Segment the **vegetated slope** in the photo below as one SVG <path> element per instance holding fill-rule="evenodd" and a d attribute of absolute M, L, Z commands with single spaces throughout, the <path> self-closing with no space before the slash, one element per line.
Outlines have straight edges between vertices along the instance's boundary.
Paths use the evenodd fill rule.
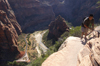
<path fill-rule="evenodd" d="M 88 14 L 93 13 L 95 17 L 93 18 L 95 18 L 95 22 L 98 22 L 99 20 L 100 14 L 99 16 L 100 12 L 100 8 L 95 8 L 99 5 L 96 4 L 98 0 L 9 0 L 9 2 L 14 11 L 18 21 L 21 26 L 23 31 L 26 32 L 32 32 L 36 30 L 40 30 L 43 29 L 48 28 L 49 23 L 55 19 L 55 16 L 56 18 L 59 14 L 60 15 L 70 22 L 75 26 L 76 25 L 80 25 L 84 17 L 90 15 Z"/>
<path fill-rule="evenodd" d="M 33 61 L 31 61 L 33 62 L 27 65 L 28 66 L 36 66 L 34 65 L 39 66 L 40 65 L 41 66 L 42 62 L 44 62 L 44 59 L 45 61 L 47 57 L 48 57 L 53 53 L 57 51 L 58 51 L 58 50 L 61 45 L 65 40 L 68 36 L 72 35 L 76 36 L 80 36 L 81 35 L 80 32 L 81 34 L 80 27 L 80 26 L 76 27 L 72 27 L 71 31 L 70 29 L 70 34 L 69 32 L 65 32 L 65 33 L 61 35 L 60 39 L 57 41 L 56 42 L 56 43 L 52 45 L 52 41 L 51 40 L 47 40 L 47 36 L 49 31 L 47 30 L 45 34 L 43 36 L 43 42 L 45 45 L 46 46 L 47 46 L 49 50 L 46 50 L 48 51 L 44 54 L 42 50 L 41 53 L 41 58 L 39 54 L 39 58 L 37 58 Z M 40 47 L 39 49 L 43 50 L 40 48 L 44 46 L 40 45 L 41 44 L 41 40 L 40 39 L 42 38 L 38 36 L 41 36 L 42 32 L 38 31 L 37 30 L 34 34 L 33 32 L 33 38 L 34 36 L 37 40 L 34 40 L 34 44 L 37 44 L 36 46 L 38 46 L 35 48 Z M 39 50 L 38 53 L 40 54 Z M 38 39 L 39 41 L 37 41 Z M 40 33 L 41 33 L 41 34 L 40 35 Z M 32 35 L 31 34 L 31 36 L 32 36 Z M 39 43 L 37 43 L 37 42 L 38 42 Z M 45 48 L 44 47 L 44 49 L 45 49 Z M 37 50 L 38 50 L 38 49 L 37 48 Z"/>
<path fill-rule="evenodd" d="M 33 33 L 31 34 L 26 34 L 22 33 L 23 34 L 19 35 L 17 43 L 18 43 L 18 47 L 20 51 L 25 51 L 26 49 L 26 43 L 25 43 L 27 40 L 28 45 L 27 46 L 27 53 L 30 60 L 33 61 L 35 60 L 38 54 L 37 53 L 36 47 L 35 40 Z M 25 37 L 26 37 L 26 41 L 25 42 Z M 27 38 L 26 36 L 27 35 Z"/>
<path fill-rule="evenodd" d="M 70 36 L 74 36 L 79 37 L 81 36 L 81 26 L 76 26 L 78 27 L 71 27 L 71 29 L 69 29 L 69 32 L 67 31 L 62 34 L 58 39 L 59 40 L 55 40 L 52 38 L 53 39 L 48 39 L 49 31 L 49 30 L 44 34 L 43 39 L 43 43 L 48 47 L 52 47 L 50 46 L 54 47 L 52 46 L 57 47 L 54 49 L 58 50 L 59 47 L 65 40 L 67 38 Z"/>
<path fill-rule="evenodd" d="M 18 58 L 24 55 L 18 50 L 17 46 L 18 34 L 21 34 L 22 31 L 20 26 L 16 20 L 16 18 L 7 0 L 0 0 L 0 61 L 5 61 L 14 60 L 16 58 Z M 1 62 L 0 63 L 1 65 Z"/>

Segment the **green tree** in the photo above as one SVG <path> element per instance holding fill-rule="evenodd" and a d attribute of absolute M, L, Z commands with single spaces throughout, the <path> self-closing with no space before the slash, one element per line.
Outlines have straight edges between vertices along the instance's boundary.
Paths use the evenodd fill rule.
<path fill-rule="evenodd" d="M 98 6 L 97 8 L 99 8 L 100 6 L 100 0 L 97 2 Z"/>
<path fill-rule="evenodd" d="M 77 27 L 72 27 L 70 30 L 69 36 L 81 37 L 81 26 L 75 26 Z"/>

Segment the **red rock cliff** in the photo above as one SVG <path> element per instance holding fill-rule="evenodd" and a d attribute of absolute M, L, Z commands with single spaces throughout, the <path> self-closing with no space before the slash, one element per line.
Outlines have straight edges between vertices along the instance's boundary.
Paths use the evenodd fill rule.
<path fill-rule="evenodd" d="M 11 8 L 10 7 L 10 6 L 7 0 L 1 0 L 0 3 L 0 60 L 13 60 L 16 56 L 17 55 L 21 53 L 18 51 L 17 44 L 18 34 L 21 34 L 22 30 L 21 32 L 21 28 L 19 24 L 17 23 L 16 18 Z"/>
<path fill-rule="evenodd" d="M 16 30 L 18 34 L 21 34 L 22 31 L 20 26 L 17 21 L 13 11 L 10 6 L 8 2 L 8 0 L 1 0 L 0 5 L 0 10 L 2 10 L 6 12 L 7 16 L 9 19 L 11 23 L 12 23 Z"/>

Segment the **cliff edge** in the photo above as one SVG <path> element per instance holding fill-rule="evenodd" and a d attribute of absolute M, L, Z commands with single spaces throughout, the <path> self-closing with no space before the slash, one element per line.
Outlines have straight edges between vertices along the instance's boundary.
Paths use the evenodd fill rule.
<path fill-rule="evenodd" d="M 90 40 L 86 43 L 86 44 L 81 50 L 78 55 L 78 66 L 100 66 L 100 36 L 99 38 L 95 37 L 94 37 Z M 94 31 L 92 34 L 89 35 L 92 36 L 94 32 L 94 36 L 98 36 L 98 33 Z M 95 29 L 95 30 L 99 30 L 100 32 L 100 26 Z"/>
<path fill-rule="evenodd" d="M 100 43 L 99 39 L 100 41 L 100 38 L 97 37 L 98 33 L 94 31 L 92 32 L 87 36 L 88 38 L 88 39 L 86 42 L 83 38 L 82 41 L 80 38 L 76 37 L 68 37 L 63 43 L 59 49 L 58 52 L 56 52 L 49 56 L 42 64 L 42 66 L 99 66 L 100 64 L 100 60 L 99 56 L 100 52 L 100 47 L 99 49 L 100 45 L 99 43 Z M 94 30 L 99 30 L 98 27 Z"/>

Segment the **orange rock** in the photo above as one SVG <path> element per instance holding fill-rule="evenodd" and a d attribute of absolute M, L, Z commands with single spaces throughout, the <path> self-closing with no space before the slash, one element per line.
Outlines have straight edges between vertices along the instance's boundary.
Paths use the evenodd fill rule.
<path fill-rule="evenodd" d="M 8 0 L 1 0 L 0 3 L 0 60 L 14 60 L 19 53 L 20 55 L 20 58 L 24 53 L 24 52 L 20 54 L 19 50 L 18 50 L 17 46 L 18 34 L 21 34 L 22 31 L 20 25 L 18 24 L 15 16 L 11 9 L 10 4 L 9 6 Z"/>

